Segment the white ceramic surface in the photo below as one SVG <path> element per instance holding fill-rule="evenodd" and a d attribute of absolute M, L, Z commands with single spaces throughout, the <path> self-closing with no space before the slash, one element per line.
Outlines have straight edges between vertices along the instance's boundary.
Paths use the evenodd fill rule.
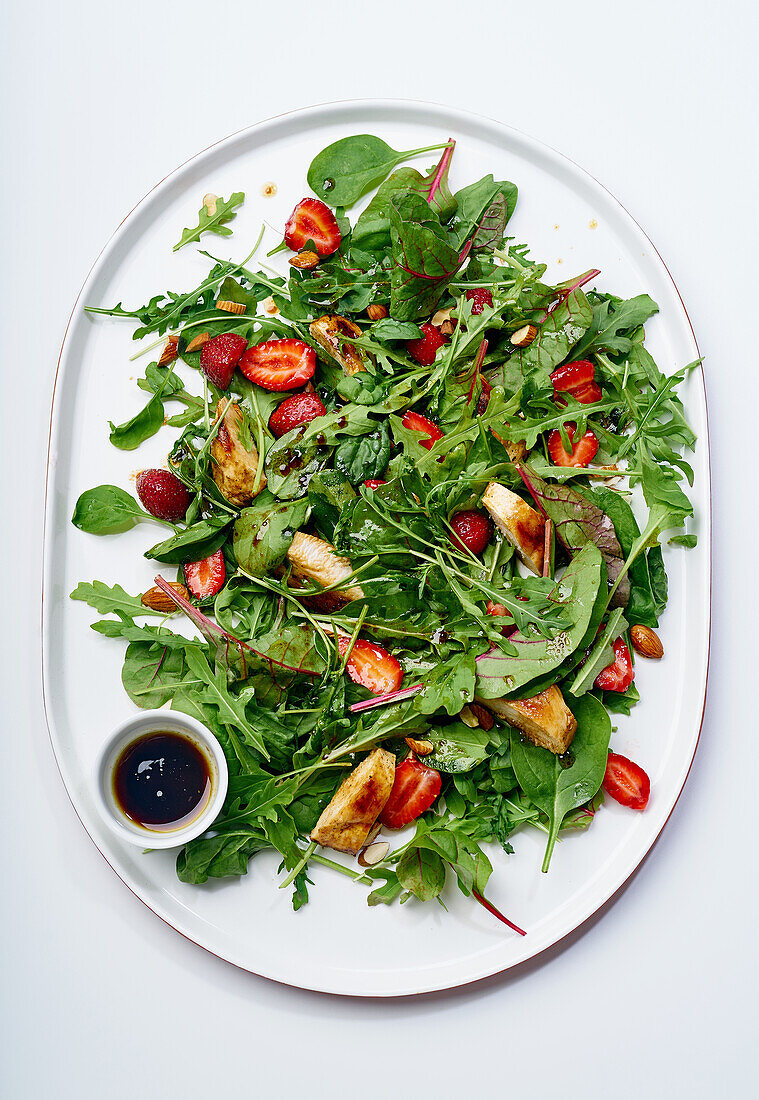
<path fill-rule="evenodd" d="M 103 749 L 94 777 L 94 785 L 101 817 L 119 840 L 153 850 L 176 848 L 190 841 L 209 829 L 222 809 L 228 788 L 228 767 L 221 745 L 215 735 L 201 723 L 190 716 L 166 708 L 158 710 L 141 710 L 119 723 Z M 136 740 L 148 734 L 167 730 L 183 734 L 201 750 L 209 765 L 211 782 L 208 800 L 197 815 L 182 827 L 167 831 L 149 829 L 136 823 L 125 814 L 115 798 L 113 787 L 113 773 L 122 752 Z"/>
<path fill-rule="evenodd" d="M 346 133 L 375 132 L 399 149 L 431 144 L 450 136 L 458 141 L 451 181 L 457 186 L 490 172 L 518 183 L 521 198 L 509 229 L 550 265 L 547 278 L 558 281 L 594 266 L 603 269 L 596 285 L 625 296 L 647 291 L 659 302 L 661 313 L 647 325 L 648 346 L 666 373 L 699 355 L 684 308 L 663 263 L 636 223 L 600 185 L 562 156 L 495 122 L 430 105 L 383 102 L 321 106 L 270 120 L 221 142 L 173 173 L 135 208 L 101 254 L 77 303 L 62 351 L 53 412 L 46 519 L 44 627 L 45 695 L 52 742 L 66 787 L 87 830 L 114 869 L 141 899 L 184 935 L 239 966 L 289 984 L 346 994 L 392 996 L 450 987 L 507 969 L 539 953 L 578 926 L 616 891 L 645 856 L 671 813 L 693 759 L 702 717 L 708 658 L 709 615 L 709 482 L 705 399 L 701 371 L 693 372 L 683 392 L 689 416 L 701 443 L 695 458 L 698 548 L 691 552 L 666 549 L 671 599 L 660 630 L 667 655 L 662 663 L 637 663 L 642 702 L 613 736 L 613 748 L 640 760 L 651 776 L 654 794 L 644 815 L 607 804 L 587 834 L 566 839 L 558 846 L 549 876 L 540 875 L 541 835 L 517 834 L 511 858 L 495 851 L 491 899 L 529 933 L 525 940 L 513 935 L 452 888 L 446 894 L 447 909 L 416 904 L 368 909 L 361 889 L 324 868 L 314 869 L 310 905 L 294 915 L 286 892 L 276 890 L 276 856 L 264 853 L 254 858 L 247 879 L 195 889 L 175 880 L 172 853 L 142 854 L 117 842 L 96 811 L 91 775 L 104 741 L 103 713 L 114 723 L 134 711 L 119 682 L 123 647 L 87 630 L 96 613 L 67 597 L 79 580 L 97 577 L 137 592 L 148 586 L 155 571 L 141 554 L 150 536 L 143 527 L 106 540 L 80 534 L 69 523 L 74 502 L 82 489 L 104 481 L 127 485 L 134 470 L 163 461 L 174 434 L 165 430 L 132 455 L 109 447 L 107 421 L 127 419 L 145 399 L 134 383 L 146 362 L 128 363 L 134 348 L 130 324 L 84 316 L 82 304 L 140 303 L 162 288 L 181 289 L 195 285 L 207 264 L 188 248 L 173 256 L 170 248 L 206 193 L 244 189 L 248 195 L 231 239 L 204 244 L 218 255 L 242 258 L 263 221 L 280 228 L 297 200 L 307 193 L 304 174 L 315 152 Z M 278 185 L 275 198 L 263 198 L 261 188 L 270 179 Z"/>

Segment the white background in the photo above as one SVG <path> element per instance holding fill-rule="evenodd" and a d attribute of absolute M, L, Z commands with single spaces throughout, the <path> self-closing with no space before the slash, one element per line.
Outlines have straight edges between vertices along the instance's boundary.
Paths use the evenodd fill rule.
<path fill-rule="evenodd" d="M 202 1098 L 210 1094 L 282 1097 L 476 1091 L 529 1099 L 608 1092 L 617 1097 L 755 1096 L 757 951 L 755 686 L 756 399 L 757 104 L 757 18 L 750 2 L 525 3 L 268 3 L 6 3 L 3 21 L 0 288 L 4 469 L 2 732 L 4 753 L 0 1094 L 16 1099 Z M 650 234 L 679 284 L 706 359 L 714 477 L 714 621 L 709 701 L 697 760 L 673 817 L 645 864 L 604 912 L 558 948 L 512 974 L 457 992 L 395 1002 L 365 1002 L 297 992 L 241 973 L 184 941 L 136 901 L 96 852 L 69 805 L 49 748 L 40 697 L 39 604 L 43 486 L 51 385 L 66 320 L 81 283 L 101 246 L 132 205 L 173 167 L 216 139 L 263 117 L 317 101 L 376 96 L 427 98 L 497 117 L 566 152 L 610 188 Z"/>

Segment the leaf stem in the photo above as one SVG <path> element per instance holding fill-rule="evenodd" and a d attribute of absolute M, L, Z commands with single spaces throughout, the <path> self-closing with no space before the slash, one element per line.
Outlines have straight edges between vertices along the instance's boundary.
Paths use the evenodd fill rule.
<path fill-rule="evenodd" d="M 291 871 L 286 878 L 280 885 L 279 889 L 284 889 L 293 883 L 297 876 L 304 868 L 315 851 L 317 845 L 317 841 L 312 841 L 304 853 L 302 857 Z"/>

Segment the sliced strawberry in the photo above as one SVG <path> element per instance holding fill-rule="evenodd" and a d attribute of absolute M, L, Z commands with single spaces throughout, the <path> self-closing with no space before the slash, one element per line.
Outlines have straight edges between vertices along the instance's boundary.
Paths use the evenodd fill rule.
<path fill-rule="evenodd" d="M 442 784 L 441 774 L 410 755 L 396 766 L 393 786 L 387 802 L 380 816 L 381 823 L 387 828 L 400 829 L 414 820 L 431 807 L 440 792 Z"/>
<path fill-rule="evenodd" d="M 475 412 L 479 416 L 483 415 L 487 409 L 492 389 L 491 383 L 485 378 L 481 376 L 481 390 Z"/>
<path fill-rule="evenodd" d="M 181 481 L 170 471 L 163 469 L 147 469 L 140 472 L 136 479 L 136 489 L 138 497 L 144 508 L 152 515 L 162 520 L 173 523 L 183 520 L 192 499 L 192 495 Z"/>
<path fill-rule="evenodd" d="M 482 512 L 475 510 L 466 510 L 456 514 L 451 518 L 450 523 L 454 533 L 451 537 L 452 543 L 460 549 L 466 549 L 477 555 L 481 554 L 489 543 L 493 533 L 493 524 L 489 517 Z"/>
<path fill-rule="evenodd" d="M 347 660 L 346 669 L 351 679 L 375 694 L 379 695 L 398 690 L 403 678 L 403 671 L 400 664 L 387 650 L 365 639 L 358 638 L 355 643 Z M 337 640 L 340 655 L 345 656 L 351 639 L 340 635 Z"/>
<path fill-rule="evenodd" d="M 596 382 L 592 382 L 572 392 L 572 396 L 579 402 L 583 404 L 591 404 L 600 401 L 603 395 L 601 388 Z"/>
<path fill-rule="evenodd" d="M 321 257 L 333 254 L 339 247 L 341 242 L 341 233 L 335 216 L 328 206 L 319 199 L 306 197 L 297 204 L 286 224 L 284 236 L 285 242 L 292 251 L 299 251 L 311 239 Z"/>
<path fill-rule="evenodd" d="M 291 396 L 282 401 L 270 417 L 269 426 L 273 434 L 278 438 L 295 428 L 310 422 L 318 417 L 326 415 L 326 408 L 318 396 L 314 393 L 303 392 Z"/>
<path fill-rule="evenodd" d="M 566 427 L 567 436 L 572 446 L 572 452 L 568 453 L 564 448 L 559 430 L 555 429 L 549 433 L 547 444 L 548 450 L 554 465 L 568 467 L 586 467 L 598 451 L 599 444 L 597 438 L 591 430 L 586 431 L 582 438 L 575 443 L 574 436 L 577 425 L 573 422 L 567 422 Z"/>
<path fill-rule="evenodd" d="M 226 570 L 224 557 L 220 548 L 213 554 L 199 561 L 185 564 L 184 571 L 187 586 L 192 594 L 198 599 L 207 599 L 217 594 L 223 586 L 226 578 Z"/>
<path fill-rule="evenodd" d="M 411 410 L 407 410 L 402 419 L 402 425 L 411 430 L 425 434 L 425 438 L 420 441 L 421 445 L 428 450 L 431 449 L 435 441 L 443 437 L 443 433 L 439 427 L 433 422 L 422 415 Z"/>
<path fill-rule="evenodd" d="M 607 794 L 623 805 L 633 809 L 642 811 L 646 808 L 650 795 L 650 780 L 646 772 L 636 763 L 621 755 L 609 752 L 603 785 Z"/>
<path fill-rule="evenodd" d="M 580 360 L 563 365 L 552 372 L 551 379 L 555 396 L 559 392 L 572 392 L 585 386 L 595 380 L 595 368 L 592 362 L 588 360 Z"/>
<path fill-rule="evenodd" d="M 316 364 L 316 355 L 314 349 L 297 339 L 269 340 L 249 348 L 242 357 L 239 365 L 242 372 L 250 381 L 269 391 L 280 392 L 299 387 L 307 382 L 314 375 Z"/>
<path fill-rule="evenodd" d="M 444 345 L 447 341 L 438 328 L 427 321 L 419 326 L 424 335 L 419 338 L 407 341 L 406 348 L 410 356 L 419 364 L 427 366 L 434 362 L 438 349 Z"/>
<path fill-rule="evenodd" d="M 467 300 L 472 302 L 472 315 L 481 315 L 485 306 L 492 307 L 493 305 L 492 293 L 487 287 L 478 287 L 467 290 L 465 295 Z"/>
<path fill-rule="evenodd" d="M 615 658 L 613 663 L 602 669 L 595 679 L 595 687 L 604 690 L 618 692 L 624 692 L 632 683 L 635 675 L 629 650 L 622 637 L 615 639 L 613 646 Z"/>
<path fill-rule="evenodd" d="M 373 490 L 377 488 L 382 485 L 386 485 L 386 481 L 379 479 L 366 479 L 363 484 L 366 487 Z"/>
<path fill-rule="evenodd" d="M 229 387 L 236 367 L 249 343 L 241 336 L 234 333 L 222 333 L 212 338 L 202 347 L 200 355 L 200 363 L 201 369 L 208 379 L 219 389 L 225 390 Z"/>
<path fill-rule="evenodd" d="M 488 615 L 496 617 L 512 617 L 511 612 L 502 604 L 488 599 L 486 606 L 486 611 Z"/>

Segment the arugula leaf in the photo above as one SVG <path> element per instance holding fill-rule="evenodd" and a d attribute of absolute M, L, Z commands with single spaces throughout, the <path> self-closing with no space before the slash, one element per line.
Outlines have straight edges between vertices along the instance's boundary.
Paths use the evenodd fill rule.
<path fill-rule="evenodd" d="M 567 689 L 572 696 L 578 698 L 593 687 L 595 679 L 599 672 L 613 662 L 615 658 L 613 647 L 613 643 L 627 628 L 627 622 L 623 617 L 622 608 L 616 608 L 610 615 L 603 632 L 596 639 L 591 650 L 574 679 Z"/>
<path fill-rule="evenodd" d="M 492 736 L 482 728 L 470 728 L 462 722 L 454 722 L 433 731 L 430 736 L 434 746 L 433 752 L 424 757 L 425 764 L 439 771 L 447 773 L 459 773 L 468 771 L 487 758 Z"/>
<path fill-rule="evenodd" d="M 198 212 L 199 221 L 197 227 L 184 229 L 179 241 L 173 248 L 175 252 L 185 245 L 198 240 L 204 232 L 211 232 L 221 236 L 230 236 L 232 231 L 227 224 L 236 217 L 235 209 L 243 203 L 245 196 L 243 192 L 231 193 L 229 199 L 214 197 L 213 201 L 204 204 Z"/>
<path fill-rule="evenodd" d="M 601 786 L 606 766 L 611 728 L 611 722 L 602 704 L 593 695 L 584 695 L 580 699 L 568 701 L 579 725 L 566 760 L 523 739 L 518 730 L 511 730 L 511 759 L 520 786 L 534 804 L 549 817 L 548 841 L 541 871 L 548 871 L 556 839 L 563 820 L 568 813 L 593 798 Z"/>
<path fill-rule="evenodd" d="M 335 207 L 349 207 L 366 192 L 381 183 L 392 169 L 402 161 L 422 153 L 442 149 L 445 145 L 435 145 L 398 152 L 381 139 L 371 135 L 362 134 L 340 139 L 322 150 L 312 161 L 307 174 L 308 185 L 320 199 Z"/>
<path fill-rule="evenodd" d="M 77 587 L 70 595 L 71 599 L 84 601 L 102 614 L 122 612 L 132 618 L 137 615 L 158 615 L 165 618 L 166 613 L 153 610 L 143 605 L 140 596 L 131 596 L 118 584 L 110 586 L 99 580 L 95 580 L 91 583 L 80 582 Z"/>
<path fill-rule="evenodd" d="M 98 534 L 111 534 L 126 531 L 140 521 L 147 520 L 161 522 L 142 509 L 134 498 L 124 490 L 117 486 L 106 484 L 83 492 L 78 499 L 72 517 L 72 523 L 79 529 L 87 533 Z"/>
<path fill-rule="evenodd" d="M 213 672 L 199 647 L 190 645 L 185 652 L 186 661 L 189 669 L 201 684 L 205 685 L 204 695 L 210 698 L 218 709 L 221 722 L 228 728 L 233 730 L 266 759 L 270 759 L 270 754 L 259 731 L 253 728 L 248 721 L 243 707 L 239 701 L 232 696 L 228 689 L 225 672 L 221 668 Z"/>
<path fill-rule="evenodd" d="M 652 316 L 658 312 L 658 306 L 646 293 L 628 300 L 624 300 L 608 295 L 593 294 L 593 317 L 586 333 L 575 350 L 576 358 L 582 358 L 595 351 L 602 350 L 610 352 L 627 353 L 632 349 L 632 338 L 621 334 L 631 333 L 640 327 Z"/>

